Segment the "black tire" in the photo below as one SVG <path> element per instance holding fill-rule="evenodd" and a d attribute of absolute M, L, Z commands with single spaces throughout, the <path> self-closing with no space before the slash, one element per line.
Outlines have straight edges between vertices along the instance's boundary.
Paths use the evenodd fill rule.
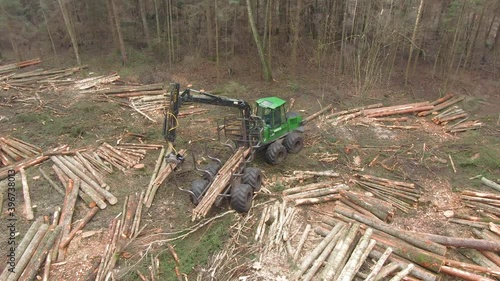
<path fill-rule="evenodd" d="M 214 178 L 220 168 L 221 167 L 219 163 L 212 163 L 214 164 L 210 164 L 203 168 L 205 169 L 202 170 L 205 170 L 209 172 Z M 212 177 L 207 174 L 208 173 L 203 172 L 202 178 L 205 180 L 210 181 L 213 179 Z"/>
<path fill-rule="evenodd" d="M 256 168 L 246 168 L 242 177 L 242 183 L 247 184 L 251 186 L 254 192 L 258 192 L 261 188 L 262 184 L 262 173 L 260 169 Z"/>
<path fill-rule="evenodd" d="M 287 151 L 285 147 L 285 146 L 278 142 L 274 142 L 268 147 L 265 153 L 265 157 L 266 161 L 270 164 L 276 165 L 281 163 L 282 162 L 283 162 L 287 155 Z"/>
<path fill-rule="evenodd" d="M 283 142 L 283 144 L 289 153 L 295 154 L 302 150 L 304 146 L 304 138 L 302 133 L 296 132 L 292 132 L 286 136 Z"/>
<path fill-rule="evenodd" d="M 239 184 L 239 185 L 232 189 L 231 200 L 231 207 L 236 211 L 240 213 L 244 213 L 248 212 L 251 207 L 253 198 L 253 190 L 251 186 L 247 184 Z"/>
<path fill-rule="evenodd" d="M 191 192 L 194 194 L 190 194 L 190 197 L 191 201 L 194 205 L 198 205 L 198 204 L 202 197 L 203 193 L 209 182 L 207 180 L 201 179 L 196 179 L 198 180 L 194 180 L 191 185 Z"/>

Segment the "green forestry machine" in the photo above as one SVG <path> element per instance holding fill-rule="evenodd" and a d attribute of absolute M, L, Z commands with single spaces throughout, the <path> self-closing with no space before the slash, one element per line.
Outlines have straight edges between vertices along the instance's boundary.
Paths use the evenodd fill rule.
<path fill-rule="evenodd" d="M 253 168 L 247 168 L 245 163 L 250 161 L 255 151 L 264 151 L 266 162 L 275 165 L 284 161 L 288 153 L 297 153 L 304 147 L 303 126 L 302 117 L 296 113 L 287 112 L 285 100 L 275 97 L 260 98 L 256 101 L 254 111 L 247 101 L 215 95 L 204 91 L 188 88 L 181 92 L 179 83 L 174 83 L 171 90 L 169 108 L 165 115 L 163 127 L 163 134 L 166 141 L 170 144 L 175 143 L 179 111 L 183 103 L 189 102 L 236 108 L 240 111 L 239 115 L 225 116 L 221 123 L 217 128 L 218 132 L 234 142 L 233 150 L 243 147 L 252 150 L 251 154 L 241 166 L 224 168 L 220 160 L 209 157 L 215 162 L 202 169 L 197 169 L 203 173 L 202 179 L 193 181 L 190 192 L 191 200 L 195 205 L 201 202 L 219 171 L 232 171 L 231 180 L 221 197 L 230 197 L 232 207 L 240 212 L 246 212 L 250 208 L 253 194 L 261 188 L 261 173 L 259 169 Z"/>

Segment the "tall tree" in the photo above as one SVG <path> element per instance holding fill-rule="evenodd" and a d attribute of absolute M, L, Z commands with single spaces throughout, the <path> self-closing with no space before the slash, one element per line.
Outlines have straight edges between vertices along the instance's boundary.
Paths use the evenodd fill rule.
<path fill-rule="evenodd" d="M 110 10 L 111 8 L 112 21 L 114 24 L 116 29 L 117 37 L 120 49 L 120 51 L 122 59 L 122 63 L 125 65 L 127 62 L 127 55 L 125 46 L 122 33 L 121 30 L 121 26 L 120 21 L 121 23 L 119 16 L 115 2 L 115 0 L 107 0 L 110 1 L 109 5 Z"/>
<path fill-rule="evenodd" d="M 70 18 L 70 15 L 67 10 L 66 5 L 66 1 L 64 0 L 58 0 L 59 5 L 62 13 L 66 28 L 71 40 L 75 54 L 78 66 L 82 66 L 79 51 L 78 41 L 77 40 L 75 31 L 72 22 Z"/>
<path fill-rule="evenodd" d="M 147 43 L 148 47 L 151 47 L 151 42 L 149 29 L 147 21 L 145 4 L 145 0 L 139 0 L 139 5 L 140 15 L 144 33 L 145 39 Z"/>
<path fill-rule="evenodd" d="M 405 84 L 407 84 L 411 62 L 415 44 L 416 44 L 417 33 L 424 4 L 424 0 L 420 0 L 420 2 L 417 14 L 410 44 L 410 48 L 408 57 L 408 61 L 406 66 L 405 77 Z"/>
<path fill-rule="evenodd" d="M 268 81 L 272 81 L 272 74 L 269 64 L 268 66 L 268 62 L 265 57 L 264 50 L 255 22 L 253 14 L 253 9 L 250 0 L 246 0 L 246 4 L 247 8 L 248 18 L 251 29 L 255 43 L 257 47 L 258 53 L 262 68 L 262 72 L 264 80 L 270 82 Z"/>
<path fill-rule="evenodd" d="M 298 47 L 300 30 L 299 31 L 300 25 L 300 17 L 302 8 L 302 4 L 303 0 L 297 0 L 297 3 L 295 8 L 295 12 L 292 29 L 292 39 L 293 37 L 291 54 L 292 58 L 292 62 L 294 69 L 294 71 L 297 65 L 297 51 Z"/>

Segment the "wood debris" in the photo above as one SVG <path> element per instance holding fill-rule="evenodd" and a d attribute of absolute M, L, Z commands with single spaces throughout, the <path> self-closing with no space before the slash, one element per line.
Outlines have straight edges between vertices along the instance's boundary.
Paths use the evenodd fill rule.
<path fill-rule="evenodd" d="M 460 197 L 465 203 L 465 205 L 473 209 L 478 210 L 498 216 L 500 215 L 500 195 L 491 193 L 471 191 L 470 190 L 466 190 L 461 193 Z M 481 225 L 476 222 L 475 226 Z M 488 228 L 487 226 L 484 228 Z"/>
<path fill-rule="evenodd" d="M 33 59 L 15 63 L 3 65 L 0 66 L 0 75 L 1 75 L 13 72 L 19 69 L 35 65 L 42 63 L 42 61 L 40 58 L 37 58 Z"/>
<path fill-rule="evenodd" d="M 101 146 L 97 148 L 96 153 L 98 156 L 118 169 L 124 171 L 133 167 L 141 161 L 145 157 L 146 151 L 142 149 L 134 148 L 135 149 L 120 147 L 116 147 L 112 146 L 105 142 Z"/>
<path fill-rule="evenodd" d="M 0 137 L 0 167 L 7 166 L 19 161 L 32 157 L 41 153 L 42 152 L 41 148 L 31 144 L 15 138 L 11 137 Z"/>

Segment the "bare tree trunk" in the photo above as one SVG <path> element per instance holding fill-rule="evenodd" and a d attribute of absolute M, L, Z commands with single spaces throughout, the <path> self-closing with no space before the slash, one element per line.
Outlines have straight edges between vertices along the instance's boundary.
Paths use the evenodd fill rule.
<path fill-rule="evenodd" d="M 145 0 L 139 0 L 139 7 L 140 15 L 144 32 L 145 39 L 148 46 L 149 47 L 151 47 L 150 42 L 151 44 L 151 39 L 149 31 L 149 29 L 146 16 L 145 5 Z"/>
<path fill-rule="evenodd" d="M 49 25 L 47 17 L 45 12 L 44 7 L 45 6 L 42 0 L 40 0 L 40 9 L 42 13 L 47 31 L 48 35 L 49 38 L 51 42 L 51 46 L 55 56 L 57 57 L 57 53 L 51 31 Z"/>
<path fill-rule="evenodd" d="M 420 21 L 423 5 L 424 7 L 424 0 L 420 0 L 420 2 L 417 14 L 415 23 L 411 40 L 410 44 L 410 48 L 407 65 L 406 64 L 405 79 L 405 86 L 408 82 L 408 79 L 412 58 L 414 48 L 414 44 L 416 44 L 416 39 L 417 35 L 418 27 Z"/>
<path fill-rule="evenodd" d="M 273 2 L 272 0 L 268 0 L 269 2 L 268 10 L 269 8 L 268 17 L 268 28 L 267 32 L 268 32 L 267 59 L 268 59 L 267 62 L 268 67 L 271 68 L 271 60 L 272 52 L 271 54 L 272 48 L 271 42 L 272 40 L 272 8 Z"/>
<path fill-rule="evenodd" d="M 484 16 L 484 13 L 486 9 L 486 3 L 483 3 L 483 7 L 480 15 L 478 24 L 473 37 L 470 44 L 469 48 L 468 48 L 464 64 L 464 67 L 467 67 L 468 64 L 470 68 L 472 66 L 472 62 L 470 60 L 475 48 L 476 44 L 476 43 L 480 29 L 481 28 Z"/>
<path fill-rule="evenodd" d="M 297 63 L 297 52 L 299 40 L 299 36 L 300 30 L 299 31 L 300 21 L 300 16 L 302 8 L 302 4 L 303 0 L 297 0 L 297 2 L 295 10 L 295 17 L 293 22 L 292 31 L 293 35 L 292 48 L 291 57 L 292 55 L 292 61 L 294 72 L 296 71 Z"/>
<path fill-rule="evenodd" d="M 219 81 L 220 77 L 220 73 L 219 68 L 220 64 L 219 59 L 219 34 L 218 19 L 217 15 L 218 7 L 218 1 L 216 0 L 214 0 L 215 10 L 215 14 L 214 12 L 215 18 L 215 43 L 216 63 L 217 81 Z"/>
<path fill-rule="evenodd" d="M 110 0 L 106 0 L 106 6 L 107 10 L 108 20 L 112 35 L 113 41 L 113 43 L 116 49 L 119 49 L 119 45 L 118 38 L 116 30 L 116 26 L 114 22 L 114 18 L 111 5 Z"/>
<path fill-rule="evenodd" d="M 212 15 L 210 5 L 211 7 L 211 1 L 207 0 L 205 4 L 206 28 L 207 35 L 208 57 L 213 59 L 214 50 L 213 46 L 214 38 L 213 24 L 212 19 Z"/>
<path fill-rule="evenodd" d="M 158 4 L 158 0 L 153 0 L 154 1 L 155 15 L 156 27 L 157 39 L 159 43 L 161 41 L 160 26 L 159 13 Z"/>
<path fill-rule="evenodd" d="M 260 39 L 260 35 L 258 33 L 256 25 L 254 20 L 252 8 L 250 0 L 246 0 L 248 16 L 249 22 L 254 39 L 255 42 L 258 50 L 258 52 L 262 67 L 263 77 L 265 81 L 272 81 L 272 75 L 271 70 L 265 57 L 263 47 Z"/>
<path fill-rule="evenodd" d="M 111 5 L 110 6 L 113 16 L 113 20 L 116 28 L 117 36 L 119 44 L 122 60 L 122 64 L 125 65 L 127 61 L 127 56 L 124 42 L 121 30 L 120 20 L 116 6 L 115 1 L 116 0 L 109 0 Z"/>
<path fill-rule="evenodd" d="M 77 38 L 72 24 L 67 10 L 65 5 L 65 1 L 63 0 L 58 0 L 59 5 L 62 13 L 66 28 L 71 40 L 75 54 L 77 62 L 78 65 L 81 66 L 81 62 L 79 54 Z"/>
<path fill-rule="evenodd" d="M 461 11 L 459 16 L 458 17 L 455 29 L 455 32 L 451 49 L 451 55 L 449 59 L 448 66 L 445 83 L 444 86 L 444 92 L 446 92 L 447 91 L 449 79 L 452 72 L 454 62 L 455 58 L 455 53 L 458 40 L 460 31 L 459 27 L 461 23 L 463 14 L 465 10 L 466 2 L 467 1 L 463 1 L 462 7 L 462 11 Z"/>
<path fill-rule="evenodd" d="M 342 33 L 341 42 L 340 57 L 339 70 L 340 74 L 343 74 L 345 69 L 344 64 L 345 58 L 344 58 L 346 34 L 346 24 L 347 18 L 348 2 L 349 1 L 345 0 L 345 4 L 343 16 L 342 25 Z"/>

